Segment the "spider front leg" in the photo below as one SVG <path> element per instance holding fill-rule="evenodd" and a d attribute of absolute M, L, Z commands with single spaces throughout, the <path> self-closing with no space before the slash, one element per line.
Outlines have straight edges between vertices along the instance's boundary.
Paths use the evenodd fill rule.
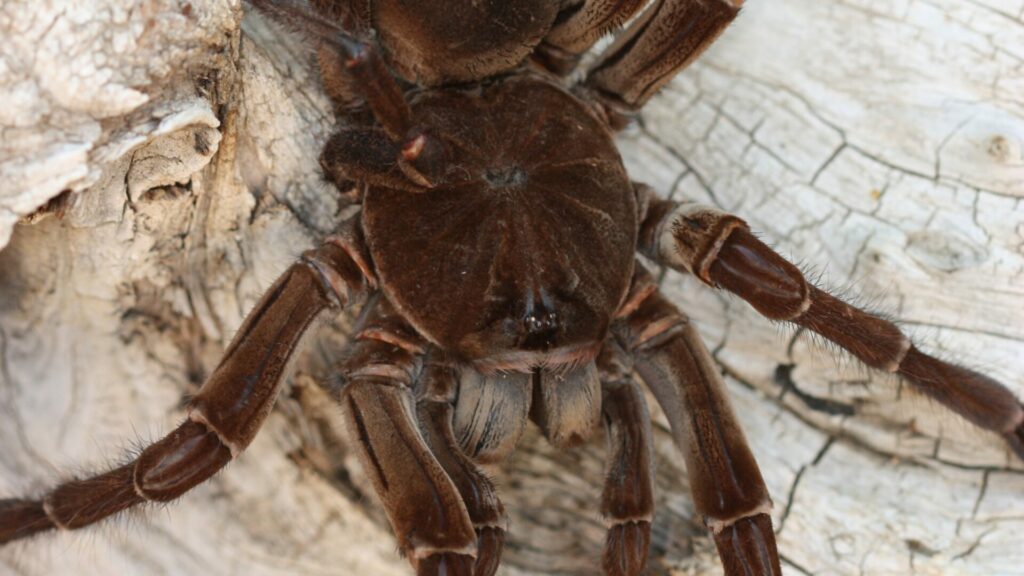
<path fill-rule="evenodd" d="M 406 554 L 420 576 L 469 576 L 473 573 L 477 547 L 477 535 L 471 518 L 457 487 L 432 451 L 419 427 L 412 387 L 421 369 L 425 344 L 401 322 L 394 322 L 385 300 L 376 303 L 342 367 L 342 379 L 333 389 L 333 394 L 342 406 L 350 435 L 356 442 L 357 454 L 385 509 L 401 550 Z"/>
<path fill-rule="evenodd" d="M 654 198 L 653 192 L 641 186 L 638 190 L 650 205 L 641 230 L 641 249 L 648 255 L 676 269 L 690 272 L 709 285 L 728 290 L 744 299 L 763 315 L 773 320 L 790 322 L 809 329 L 842 347 L 869 367 L 903 377 L 917 390 L 939 402 L 981 428 L 1000 434 L 1018 456 L 1024 460 L 1024 405 L 1002 384 L 982 374 L 939 360 L 920 351 L 893 323 L 854 307 L 808 283 L 800 270 L 756 238 L 742 219 L 713 208 L 694 204 L 679 204 Z"/>
<path fill-rule="evenodd" d="M 654 510 L 654 465 L 651 423 L 643 393 L 632 377 L 633 364 L 628 354 L 612 339 L 605 344 L 598 359 L 602 392 L 602 411 L 607 437 L 606 479 L 602 495 L 602 513 L 609 528 L 603 553 L 602 566 L 607 576 L 634 576 L 643 573 L 647 559 L 650 541 L 651 522 Z"/>
<path fill-rule="evenodd" d="M 300 340 L 314 319 L 328 308 L 340 308 L 365 291 L 367 282 L 353 243 L 338 237 L 307 253 L 278 279 L 249 314 L 217 367 L 190 403 L 188 419 L 169 435 L 145 448 L 134 460 L 114 470 L 90 478 L 65 482 L 38 499 L 0 499 L 0 544 L 52 529 L 77 529 L 141 503 L 172 501 L 213 475 L 245 449 L 254 438 L 274 402 L 290 360 Z"/>
<path fill-rule="evenodd" d="M 435 357 L 429 357 L 417 384 L 417 415 L 427 444 L 457 488 L 464 502 L 477 535 L 477 556 L 473 576 L 493 576 L 497 570 L 504 545 L 507 520 L 504 508 L 499 500 L 494 486 L 479 467 L 466 456 L 459 446 L 453 428 L 454 410 L 458 389 L 458 373 L 456 368 Z"/>
<path fill-rule="evenodd" d="M 631 296 L 625 307 L 625 316 L 613 330 L 624 348 L 633 354 L 637 372 L 652 391 L 668 420 L 677 444 L 684 455 L 695 508 L 711 531 L 727 576 L 776 576 L 782 574 L 769 512 L 772 504 L 758 466 L 728 401 L 724 383 L 713 360 L 689 320 L 657 291 L 649 274 L 638 265 Z"/>

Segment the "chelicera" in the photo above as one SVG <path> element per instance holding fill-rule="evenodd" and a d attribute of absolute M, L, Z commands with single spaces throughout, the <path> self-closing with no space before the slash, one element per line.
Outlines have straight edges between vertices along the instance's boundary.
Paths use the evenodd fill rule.
<path fill-rule="evenodd" d="M 1024 407 L 1006 388 L 988 377 L 922 353 L 892 323 L 845 303 L 810 284 L 800 271 L 757 239 L 739 217 L 697 204 L 667 201 L 628 177 L 611 137 L 657 90 L 713 41 L 738 14 L 739 0 L 654 0 L 571 86 L 565 79 L 596 40 L 644 8 L 641 0 L 426 1 L 413 9 L 399 0 L 252 1 L 253 5 L 315 40 L 324 82 L 342 125 L 326 145 L 321 160 L 328 177 L 363 206 L 357 215 L 287 271 L 252 310 L 217 368 L 192 401 L 186 422 L 118 469 L 58 486 L 40 499 L 0 500 L 0 543 L 50 530 L 80 528 L 141 503 L 171 501 L 219 471 L 250 444 L 273 403 L 299 341 L 317 315 L 360 308 L 358 331 L 329 389 L 344 411 L 346 422 L 399 541 L 418 575 L 496 573 L 506 532 L 504 507 L 478 465 L 506 458 L 530 419 L 559 447 L 575 446 L 603 426 L 608 436 L 608 467 L 601 509 L 609 528 L 601 566 L 607 574 L 638 574 L 644 571 L 653 512 L 651 426 L 638 375 L 664 410 L 686 462 L 694 503 L 717 545 L 726 574 L 780 574 L 770 515 L 771 499 L 727 399 L 719 372 L 685 315 L 660 294 L 636 253 L 742 297 L 766 317 L 815 331 L 872 368 L 900 375 L 912 386 L 986 430 L 995 431 L 1024 459 Z"/>

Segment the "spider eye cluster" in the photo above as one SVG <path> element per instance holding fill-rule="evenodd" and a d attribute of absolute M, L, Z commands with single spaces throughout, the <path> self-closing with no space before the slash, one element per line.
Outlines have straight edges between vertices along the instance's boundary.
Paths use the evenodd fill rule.
<path fill-rule="evenodd" d="M 530 308 L 523 319 L 518 347 L 522 349 L 533 349 L 546 350 L 556 343 L 561 327 L 558 312 L 543 305 L 535 308 Z"/>

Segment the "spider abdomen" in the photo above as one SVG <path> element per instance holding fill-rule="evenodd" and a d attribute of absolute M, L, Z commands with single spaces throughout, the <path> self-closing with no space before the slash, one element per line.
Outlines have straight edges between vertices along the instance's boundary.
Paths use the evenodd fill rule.
<path fill-rule="evenodd" d="M 559 2 L 555 0 L 438 0 L 412 3 L 401 0 L 375 0 L 371 5 L 373 27 L 379 32 L 379 40 L 388 52 L 391 66 L 407 80 L 427 85 L 478 80 L 510 69 L 527 57 L 551 29 L 559 9 Z"/>

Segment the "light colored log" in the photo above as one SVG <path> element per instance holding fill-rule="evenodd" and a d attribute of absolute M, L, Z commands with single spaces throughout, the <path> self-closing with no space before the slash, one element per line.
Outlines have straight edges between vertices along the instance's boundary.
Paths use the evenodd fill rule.
<path fill-rule="evenodd" d="M 334 122 L 303 43 L 251 17 L 238 29 L 239 4 L 213 0 L 95 0 L 71 3 L 19 1 L 0 6 L 0 240 L 4 245 L 14 223 L 63 190 L 76 191 L 60 211 L 16 226 L 0 260 L 0 496 L 38 492 L 60 477 L 105 466 L 138 438 L 153 439 L 182 419 L 181 402 L 213 367 L 248 307 L 297 254 L 329 231 L 347 207 L 321 178 L 316 157 Z M 873 306 L 902 318 L 924 347 L 991 373 L 1024 395 L 1024 0 L 748 0 L 739 20 L 704 57 L 649 104 L 641 124 L 619 138 L 631 174 L 666 194 L 709 202 L 742 215 L 773 245 L 823 275 L 822 283 L 869 296 Z M 671 272 L 662 287 L 693 317 L 726 372 L 736 405 L 775 500 L 780 548 L 789 574 L 1023 574 L 1024 467 L 1010 459 L 1003 445 L 888 381 L 831 358 L 807 338 L 769 324 L 742 303 Z M 0 550 L 0 575 L 111 573 L 152 574 L 408 574 L 369 486 L 336 423 L 334 408 L 317 387 L 345 339 L 347 318 L 321 328 L 260 437 L 228 470 L 172 506 L 87 531 L 39 538 Z M 574 451 L 555 452 L 532 430 L 512 460 L 493 473 L 513 522 L 504 574 L 594 573 L 604 533 L 597 511 L 603 465 L 600 440 Z M 692 516 L 681 460 L 656 412 L 658 509 L 653 536 L 652 574 L 716 574 L 717 555 Z"/>

